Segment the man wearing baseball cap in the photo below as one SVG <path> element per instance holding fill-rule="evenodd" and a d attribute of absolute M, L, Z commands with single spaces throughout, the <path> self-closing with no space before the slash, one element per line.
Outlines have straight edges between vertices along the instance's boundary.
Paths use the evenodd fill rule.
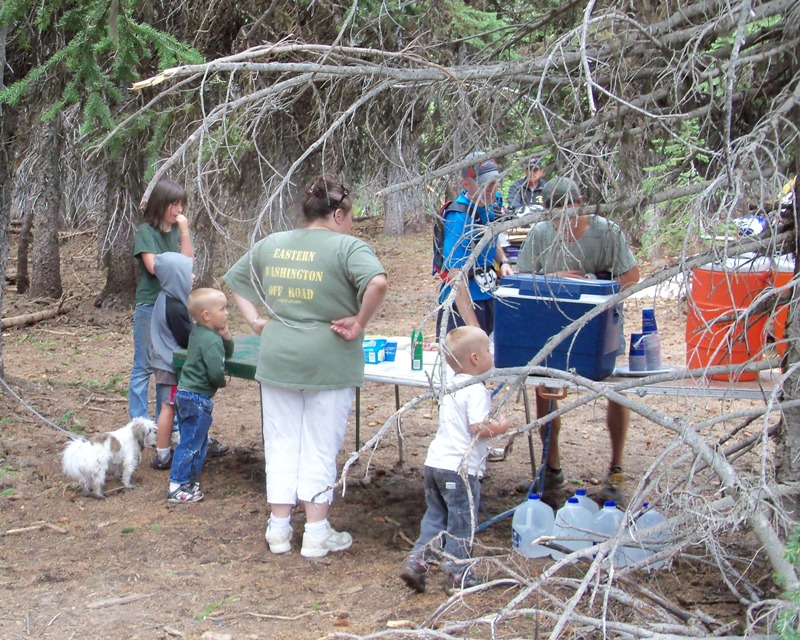
<path fill-rule="evenodd" d="M 542 191 L 547 182 L 542 178 L 543 172 L 541 158 L 534 156 L 528 159 L 525 168 L 525 176 L 511 184 L 508 191 L 508 207 L 512 210 L 531 205 L 542 205 Z"/>
<path fill-rule="evenodd" d="M 542 192 L 543 204 L 549 214 L 549 219 L 535 223 L 531 228 L 520 252 L 517 264 L 520 272 L 542 273 L 564 276 L 618 280 L 621 290 L 639 281 L 640 275 L 635 258 L 619 225 L 601 216 L 579 214 L 583 199 L 577 184 L 569 178 L 557 177 L 547 182 Z M 622 500 L 624 446 L 630 419 L 628 408 L 609 400 L 607 407 L 606 421 L 611 445 L 611 459 L 604 487 L 600 494 L 601 499 L 618 501 Z M 545 489 L 553 488 L 564 483 L 564 476 L 561 469 L 558 437 L 561 424 L 560 417 L 551 421 L 550 439 L 545 474 Z M 558 408 L 556 401 L 543 398 L 536 394 L 537 417 L 542 417 Z M 544 441 L 545 431 L 543 427 L 539 432 Z"/>
<path fill-rule="evenodd" d="M 438 302 L 445 303 L 451 292 L 451 285 L 458 278 L 486 229 L 486 225 L 494 220 L 496 213 L 494 207 L 500 176 L 496 162 L 480 151 L 467 155 L 466 160 L 476 160 L 461 170 L 462 192 L 443 213 L 443 238 L 442 242 L 443 272 L 447 274 L 440 287 Z M 498 284 L 498 277 L 494 267 L 495 262 L 500 263 L 501 275 L 511 275 L 512 269 L 502 248 L 493 240 L 480 251 L 474 264 L 466 274 L 466 282 L 456 287 L 455 302 L 452 311 L 448 316 L 445 333 L 456 326 L 470 325 L 482 328 L 488 334 L 492 334 L 494 323 L 494 300 L 493 293 Z M 443 309 L 441 307 L 437 320 L 437 338 L 440 331 Z"/>

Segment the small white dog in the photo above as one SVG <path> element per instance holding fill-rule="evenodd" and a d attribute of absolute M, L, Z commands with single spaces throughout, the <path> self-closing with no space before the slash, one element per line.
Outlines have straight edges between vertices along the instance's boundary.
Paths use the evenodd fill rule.
<path fill-rule="evenodd" d="M 145 418 L 136 418 L 122 428 L 94 436 L 89 439 L 76 439 L 67 444 L 62 457 L 62 469 L 66 476 L 80 483 L 86 495 L 100 499 L 104 498 L 103 488 L 109 471 L 121 480 L 125 488 L 132 488 L 131 477 L 139 462 L 143 447 L 155 445 L 157 427 L 152 421 Z"/>

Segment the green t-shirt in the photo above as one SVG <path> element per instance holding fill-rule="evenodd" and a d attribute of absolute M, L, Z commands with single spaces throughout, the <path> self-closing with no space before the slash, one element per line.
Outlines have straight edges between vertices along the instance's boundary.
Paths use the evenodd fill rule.
<path fill-rule="evenodd" d="M 357 315 L 367 285 L 375 276 L 386 273 L 371 247 L 355 237 L 322 229 L 298 229 L 291 231 L 275 233 L 260 241 L 228 271 L 224 278 L 231 290 L 259 306 L 266 306 L 268 315 L 272 318 L 262 333 L 256 379 L 277 387 L 312 389 L 337 389 L 359 386 L 363 383 L 364 360 L 361 336 L 351 341 L 344 340 L 331 330 L 331 321 Z"/>
<path fill-rule="evenodd" d="M 533 225 L 520 251 L 517 262 L 519 272 L 545 273 L 546 274 L 561 271 L 578 271 L 584 274 L 595 274 L 603 272 L 610 272 L 612 278 L 616 279 L 636 265 L 636 260 L 619 225 L 601 216 L 590 215 L 588 228 L 582 237 L 576 241 L 566 242 L 563 235 L 559 234 L 551 221 L 542 221 Z"/>
<path fill-rule="evenodd" d="M 156 255 L 168 252 L 180 252 L 180 231 L 177 225 L 173 225 L 169 232 L 162 232 L 148 223 L 141 223 L 137 229 L 134 241 L 134 252 L 139 268 L 139 276 L 136 289 L 136 303 L 154 304 L 161 290 L 160 284 L 157 278 L 148 272 L 141 257 L 142 253 L 150 253 Z"/>

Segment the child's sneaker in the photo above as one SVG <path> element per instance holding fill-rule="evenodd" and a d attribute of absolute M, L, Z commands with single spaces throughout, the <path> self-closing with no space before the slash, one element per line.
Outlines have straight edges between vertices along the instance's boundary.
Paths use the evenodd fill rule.
<path fill-rule="evenodd" d="M 426 565 L 421 562 L 417 559 L 413 557 L 408 557 L 400 574 L 400 577 L 408 587 L 420 593 L 424 593 L 426 586 L 426 579 L 427 569 Z"/>
<path fill-rule="evenodd" d="M 208 444 L 207 453 L 207 457 L 211 458 L 215 458 L 224 456 L 228 454 L 230 450 L 230 447 L 224 444 L 213 438 L 210 438 Z"/>
<path fill-rule="evenodd" d="M 308 533 L 304 533 L 301 551 L 302 556 L 311 558 L 322 557 L 328 554 L 329 551 L 341 551 L 349 548 L 352 544 L 352 538 L 350 534 L 346 532 L 338 532 L 329 526 L 325 536 L 320 540 L 315 540 L 310 537 Z"/>
<path fill-rule="evenodd" d="M 281 530 L 277 530 L 273 531 L 269 525 L 265 532 L 265 538 L 268 544 L 270 551 L 274 554 L 279 554 L 286 553 L 291 551 L 291 541 L 293 533 L 293 529 L 290 527 L 286 527 Z"/>
<path fill-rule="evenodd" d="M 203 499 L 203 494 L 198 490 L 197 492 L 193 491 L 193 486 L 186 484 L 180 486 L 172 492 L 168 492 L 167 502 L 170 503 L 177 504 L 197 502 Z"/>

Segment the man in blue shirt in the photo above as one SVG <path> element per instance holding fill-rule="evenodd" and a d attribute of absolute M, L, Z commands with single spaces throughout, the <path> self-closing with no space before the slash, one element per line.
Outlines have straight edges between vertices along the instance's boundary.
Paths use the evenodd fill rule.
<path fill-rule="evenodd" d="M 438 300 L 441 305 L 451 293 L 451 283 L 455 284 L 460 276 L 466 275 L 466 282 L 458 284 L 455 295 L 455 304 L 447 319 L 444 335 L 454 327 L 466 325 L 480 327 L 488 334 L 492 334 L 494 322 L 494 291 L 497 287 L 499 278 L 494 266 L 497 262 L 500 266 L 500 276 L 509 275 L 513 272 L 503 250 L 494 240 L 483 248 L 467 272 L 462 274 L 470 255 L 486 230 L 486 225 L 495 219 L 494 205 L 500 177 L 496 162 L 492 159 L 482 159 L 461 170 L 462 192 L 444 213 L 443 262 L 443 273 L 447 274 L 441 285 Z M 437 321 L 437 337 L 439 333 L 444 309 L 440 309 Z M 467 159 L 478 158 L 486 154 L 476 152 L 469 155 Z"/>

